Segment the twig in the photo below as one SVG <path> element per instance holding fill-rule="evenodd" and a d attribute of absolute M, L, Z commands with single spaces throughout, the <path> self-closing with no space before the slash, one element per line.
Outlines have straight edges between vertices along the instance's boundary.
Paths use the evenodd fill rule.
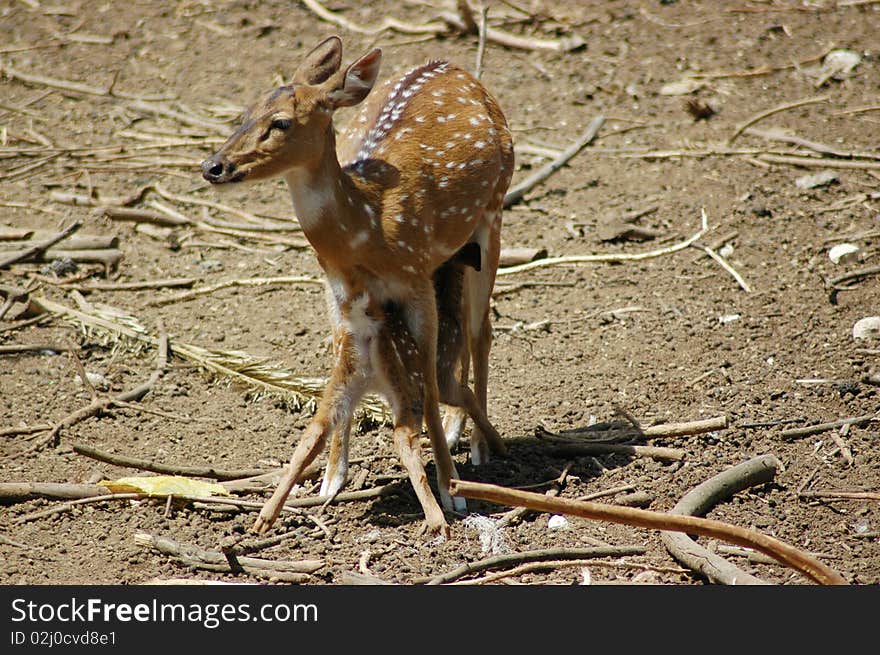
<path fill-rule="evenodd" d="M 880 169 L 880 162 L 870 161 L 826 158 L 809 156 L 783 155 L 769 154 L 759 154 L 757 160 L 767 163 L 771 163 L 792 165 L 804 167 L 816 167 L 846 169 L 869 170 L 876 170 Z"/>
<path fill-rule="evenodd" d="M 478 33 L 474 21 L 470 20 L 471 30 L 468 22 L 458 14 L 451 12 L 440 12 L 443 23 L 437 22 L 418 24 L 409 24 L 392 17 L 386 17 L 378 24 L 369 26 L 359 24 L 347 19 L 335 12 L 329 10 L 317 0 L 302 0 L 303 4 L 321 19 L 355 33 L 373 35 L 389 30 L 405 34 L 423 34 L 436 35 L 448 33 L 450 27 L 461 33 Z M 553 40 L 547 40 L 522 37 L 491 28 L 487 28 L 486 33 L 487 40 L 507 47 L 528 50 L 543 49 L 553 51 L 569 51 L 582 47 L 584 41 L 577 36 Z"/>
<path fill-rule="evenodd" d="M 218 480 L 231 480 L 262 475 L 268 472 L 260 469 L 251 469 L 233 470 L 210 467 L 200 467 L 162 464 L 155 461 L 107 452 L 86 444 L 74 443 L 73 448 L 74 452 L 92 459 L 120 466 L 144 470 L 171 475 L 212 478 Z"/>
<path fill-rule="evenodd" d="M 0 498 L 5 504 L 23 502 L 35 498 L 66 499 L 81 499 L 107 495 L 107 488 L 99 485 L 63 483 L 18 482 L 2 482 L 0 486 Z"/>
<path fill-rule="evenodd" d="M 296 584 L 306 583 L 311 575 L 325 566 L 324 560 L 268 560 L 243 556 L 234 558 L 238 567 L 233 567 L 225 555 L 221 552 L 204 549 L 194 544 L 182 544 L 170 538 L 138 531 L 134 537 L 136 545 L 174 558 L 190 568 L 235 573 L 245 573 L 256 577 L 273 579 Z"/>
<path fill-rule="evenodd" d="M 822 490 L 816 491 L 803 491 L 797 495 L 802 498 L 831 498 L 853 500 L 871 500 L 880 501 L 880 492 L 864 491 L 844 491 Z"/>
<path fill-rule="evenodd" d="M 719 71 L 702 73 L 696 72 L 690 72 L 687 76 L 698 79 L 714 79 L 729 78 L 761 76 L 784 70 L 795 69 L 807 64 L 824 59 L 825 56 L 834 49 L 834 46 L 830 46 L 818 54 L 803 60 L 790 64 L 775 66 L 766 65 L 753 69 L 734 71 Z"/>
<path fill-rule="evenodd" d="M 767 455 L 748 460 L 705 481 L 683 496 L 670 512 L 677 515 L 702 516 L 708 513 L 716 504 L 725 501 L 733 495 L 752 486 L 769 483 L 774 479 L 779 463 L 775 457 Z M 688 534 L 679 532 L 661 532 L 661 538 L 670 554 L 681 564 L 704 575 L 711 581 L 719 584 L 758 585 L 767 583 L 735 567 L 721 557 L 698 545 Z"/>
<path fill-rule="evenodd" d="M 476 57 L 475 74 L 476 79 L 481 80 L 483 59 L 485 51 L 487 23 L 488 7 L 481 1 L 479 32 L 479 39 Z M 461 5 L 467 6 L 467 0 L 462 0 Z"/>
<path fill-rule="evenodd" d="M 114 270 L 124 255 L 120 249 L 112 249 L 69 250 L 51 249 L 36 253 L 27 258 L 39 262 L 69 259 L 76 262 L 87 263 L 101 263 L 106 270 Z M 15 257 L 24 253 L 25 251 L 12 253 L 9 257 Z"/>
<path fill-rule="evenodd" d="M 136 100 L 147 100 L 168 99 L 164 96 L 138 96 L 114 91 L 112 86 L 101 88 L 67 80 L 49 77 L 20 71 L 0 61 L 0 71 L 8 77 L 30 84 L 46 86 L 64 91 L 69 91 L 86 95 L 93 95 Z"/>
<path fill-rule="evenodd" d="M 70 358 L 73 362 L 83 386 L 88 390 L 90 398 L 93 402 L 97 400 L 98 396 L 96 389 L 89 378 L 83 365 L 76 351 L 77 349 L 72 340 L 68 340 L 68 347 Z"/>
<path fill-rule="evenodd" d="M 691 246 L 704 252 L 734 278 L 737 283 L 745 292 L 749 293 L 752 291 L 750 287 L 738 272 L 722 257 L 710 247 L 695 243 Z"/>
<path fill-rule="evenodd" d="M 830 422 L 824 423 L 798 428 L 794 428 L 785 430 L 780 433 L 781 437 L 786 440 L 793 440 L 839 428 L 845 425 L 855 425 L 859 426 L 869 422 L 880 420 L 877 414 L 871 414 L 854 417 L 846 418 Z"/>
<path fill-rule="evenodd" d="M 638 261 L 670 254 L 685 249 L 698 240 L 708 231 L 708 226 L 706 213 L 704 208 L 701 212 L 701 229 L 690 237 L 674 245 L 655 250 L 632 254 L 620 253 L 563 256 L 541 259 L 516 266 L 497 269 L 497 276 L 503 276 L 543 267 L 564 264 L 633 261 Z"/>
<path fill-rule="evenodd" d="M 846 584 L 844 578 L 834 570 L 797 549 L 774 538 L 760 533 L 714 520 L 668 514 L 647 510 L 576 501 L 558 498 L 549 498 L 539 494 L 514 490 L 492 485 L 456 480 L 451 480 L 450 485 L 450 494 L 510 505 L 525 506 L 539 511 L 568 514 L 594 520 L 601 520 L 654 529 L 679 531 L 717 538 L 736 544 L 756 549 L 799 571 L 811 579 L 822 584 Z"/>
<path fill-rule="evenodd" d="M 429 578 L 420 578 L 413 580 L 414 584 L 438 585 L 448 583 L 464 576 L 489 569 L 543 560 L 584 559 L 606 557 L 625 557 L 645 554 L 646 548 L 638 546 L 607 546 L 591 548 L 552 548 L 492 556 L 475 562 L 468 562 L 448 572 Z M 543 497 L 538 494 L 530 494 Z"/>
<path fill-rule="evenodd" d="M 142 494 L 132 493 L 119 493 L 107 494 L 104 488 L 104 495 L 96 495 L 79 498 L 64 503 L 58 504 L 46 509 L 23 515 L 17 518 L 15 522 L 20 525 L 26 523 L 73 510 L 73 508 L 79 505 L 118 500 L 134 500 L 142 497 Z"/>
<path fill-rule="evenodd" d="M 168 336 L 160 327 L 160 335 L 158 339 L 158 351 L 155 369 L 148 380 L 134 388 L 111 397 L 98 398 L 86 406 L 69 414 L 53 426 L 48 435 L 26 450 L 7 457 L 6 459 L 23 455 L 37 450 L 51 443 L 57 445 L 61 431 L 112 407 L 117 401 L 126 401 L 139 400 L 150 391 L 164 372 L 167 364 L 168 348 Z"/>
<path fill-rule="evenodd" d="M 364 26 L 349 20 L 334 12 L 329 10 L 316 0 L 302 0 L 304 5 L 321 19 L 355 33 L 366 34 L 377 34 L 389 29 L 406 34 L 438 34 L 447 31 L 445 25 L 437 22 L 415 25 L 402 22 L 392 17 L 386 17 L 376 26 Z"/>
<path fill-rule="evenodd" d="M 0 345 L 0 355 L 11 354 L 16 354 L 28 352 L 52 352 L 56 353 L 65 352 L 69 350 L 68 346 L 60 346 L 49 344 L 12 344 L 10 345 Z"/>
<path fill-rule="evenodd" d="M 52 246 L 66 238 L 78 230 L 82 225 L 82 221 L 76 220 L 58 234 L 53 235 L 49 238 L 22 251 L 16 252 L 6 256 L 0 259 L 0 269 L 5 268 L 17 262 L 25 261 L 43 253 Z"/>
<path fill-rule="evenodd" d="M 20 427 L 0 429 L 0 437 L 6 437 L 15 436 L 23 434 L 32 434 L 49 430 L 51 430 L 53 426 L 50 424 L 36 424 L 36 425 Z"/>
<path fill-rule="evenodd" d="M 171 296 L 152 300 L 147 303 L 148 306 L 162 306 L 178 302 L 183 302 L 204 295 L 210 294 L 223 289 L 235 287 L 252 287 L 269 286 L 283 284 L 323 284 L 322 280 L 316 278 L 300 276 L 281 276 L 283 277 L 236 279 L 224 281 Z"/>
<path fill-rule="evenodd" d="M 574 560 L 549 560 L 524 564 L 505 571 L 490 574 L 480 578 L 459 581 L 450 583 L 457 586 L 480 585 L 491 583 L 509 577 L 513 577 L 529 573 L 550 570 L 559 568 L 580 567 L 631 569 L 672 573 L 678 574 L 687 573 L 684 569 L 665 567 L 658 567 L 636 562 L 614 562 L 598 561 L 587 559 L 578 559 Z"/>
<path fill-rule="evenodd" d="M 743 132 L 748 135 L 756 136 L 764 139 L 788 143 L 809 149 L 819 153 L 841 158 L 848 159 L 853 158 L 857 153 L 842 151 L 831 146 L 792 135 L 787 134 L 779 130 L 769 130 L 765 131 L 752 128 L 747 128 Z M 875 158 L 878 156 L 869 153 L 865 153 L 871 158 Z"/>
<path fill-rule="evenodd" d="M 679 449 L 660 447 L 603 443 L 566 443 L 553 446 L 547 450 L 550 454 L 568 456 L 580 456 L 610 454 L 617 454 L 635 457 L 646 457 L 662 461 L 680 461 L 684 459 L 686 453 Z"/>
<path fill-rule="evenodd" d="M 741 133 L 747 128 L 765 118 L 778 113 L 806 105 L 821 103 L 827 101 L 830 96 L 826 96 L 814 97 L 800 100 L 793 102 L 781 104 L 769 109 L 756 114 L 739 124 L 727 141 L 728 145 L 732 144 Z"/>
<path fill-rule="evenodd" d="M 520 36 L 490 27 L 486 27 L 486 40 L 499 45 L 513 49 L 518 49 L 527 51 L 544 50 L 555 52 L 566 52 L 578 50 L 584 46 L 585 42 L 581 37 L 574 35 L 552 40 Z M 441 12 L 441 16 L 445 23 L 461 33 L 477 33 L 477 30 L 469 31 L 465 23 L 460 16 L 451 12 Z"/>
<path fill-rule="evenodd" d="M 523 507 L 518 507 L 506 513 L 500 517 L 496 523 L 496 527 L 499 528 L 522 520 L 531 511 Z M 560 475 L 552 484 L 554 485 L 544 493 L 545 495 L 553 497 L 558 496 L 565 484 L 572 463 L 570 462 L 565 466 Z"/>
<path fill-rule="evenodd" d="M 628 484 L 577 497 L 576 500 L 583 501 L 589 501 L 601 498 L 635 490 L 635 486 Z"/>
<path fill-rule="evenodd" d="M 114 291 L 145 290 L 169 288 L 191 287 L 197 280 L 197 278 L 167 278 L 163 279 L 123 282 L 92 282 L 85 284 L 61 282 L 58 286 L 67 289 L 75 289 L 81 291 Z"/>
<path fill-rule="evenodd" d="M 845 282 L 852 280 L 861 280 L 867 277 L 880 274 L 880 266 L 876 266 L 857 270 L 832 278 L 827 281 L 827 286 L 831 287 L 830 300 L 832 304 L 836 304 L 837 293 L 844 290 L 848 290 L 854 287 L 849 286 L 840 286 Z"/>
<path fill-rule="evenodd" d="M 574 143 L 563 151 L 557 158 L 550 162 L 508 191 L 503 202 L 503 207 L 508 208 L 520 202 L 528 191 L 544 181 L 563 166 L 594 140 L 605 120 L 604 116 L 600 115 L 592 120 L 585 131 Z"/>

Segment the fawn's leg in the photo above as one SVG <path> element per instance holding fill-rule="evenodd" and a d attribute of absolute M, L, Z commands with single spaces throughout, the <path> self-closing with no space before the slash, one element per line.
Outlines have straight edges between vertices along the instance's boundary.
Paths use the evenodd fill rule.
<path fill-rule="evenodd" d="M 441 397 L 448 380 L 456 378 L 464 385 L 468 384 L 469 368 L 469 351 L 464 347 L 462 301 L 463 267 L 450 260 L 434 271 L 433 282 L 437 306 L 438 322 L 437 374 Z M 444 406 L 443 428 L 450 452 L 457 446 L 467 421 L 467 412 L 455 403 L 449 403 L 443 398 Z"/>
<path fill-rule="evenodd" d="M 421 368 L 422 364 L 418 346 L 404 321 L 400 306 L 388 304 L 385 309 L 385 320 L 377 341 L 378 359 L 376 366 L 385 387 L 385 394 L 394 411 L 395 425 L 393 436 L 394 446 L 409 478 L 424 512 L 429 531 L 448 537 L 449 529 L 442 511 L 429 486 L 419 446 L 424 400 L 424 379 Z"/>
<path fill-rule="evenodd" d="M 442 402 L 448 406 L 443 426 L 450 451 L 457 442 L 464 423 L 469 414 L 479 431 L 477 439 L 472 442 L 472 452 L 480 453 L 474 458 L 477 465 L 489 455 L 484 433 L 490 441 L 501 442 L 501 437 L 490 423 L 478 401 L 468 385 L 469 350 L 465 345 L 465 319 L 464 304 L 466 297 L 462 286 L 467 264 L 452 259 L 437 269 L 433 278 L 438 318 L 437 375 L 439 396 Z M 477 271 L 481 270 L 481 262 L 477 261 L 475 266 L 470 267 Z M 477 253 L 481 256 L 480 244 L 474 243 Z M 457 431 L 451 434 L 447 429 L 451 428 Z"/>
<path fill-rule="evenodd" d="M 432 448 L 437 474 L 438 492 L 444 509 L 466 512 L 466 502 L 464 498 L 451 496 L 448 490 L 450 479 L 457 479 L 458 475 L 447 444 L 439 411 L 440 402 L 437 377 L 438 317 L 434 286 L 430 281 L 426 281 L 414 289 L 414 297 L 405 305 L 405 322 L 418 347 L 418 352 L 424 379 L 424 418 Z"/>
<path fill-rule="evenodd" d="M 252 529 L 259 533 L 266 533 L 279 515 L 292 487 L 297 483 L 303 471 L 323 449 L 329 434 L 341 427 L 345 432 L 349 429 L 354 408 L 364 393 L 366 382 L 356 348 L 349 344 L 350 337 L 347 333 L 342 336 L 336 350 L 336 361 L 330 379 L 324 392 L 316 414 L 302 435 L 290 461 L 272 497 L 265 503 Z"/>

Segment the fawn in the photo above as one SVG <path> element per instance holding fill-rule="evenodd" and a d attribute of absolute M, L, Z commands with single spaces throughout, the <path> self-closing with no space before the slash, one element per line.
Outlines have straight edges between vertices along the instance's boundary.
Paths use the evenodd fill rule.
<path fill-rule="evenodd" d="M 394 416 L 393 441 L 433 532 L 448 534 L 448 524 L 427 482 L 418 442 L 424 419 L 435 462 L 440 499 L 445 509 L 465 510 L 464 499 L 449 496 L 448 481 L 458 477 L 450 452 L 468 415 L 475 423 L 471 441 L 472 462 L 479 465 L 491 452 L 505 453 L 504 444 L 485 414 L 491 333 L 489 303 L 499 259 L 502 201 L 512 176 L 514 155 L 511 135 L 497 102 L 474 77 L 445 61 L 433 61 L 415 68 L 373 94 L 337 141 L 332 119 L 335 108 L 358 105 L 370 94 L 378 75 L 381 52 L 375 48 L 342 70 L 342 41 L 334 35 L 316 46 L 297 69 L 290 84 L 267 93 L 245 113 L 242 124 L 216 153 L 202 163 L 203 178 L 216 185 L 283 176 L 287 181 L 297 217 L 326 276 L 335 363 L 317 411 L 303 434 L 272 498 L 265 504 L 253 529 L 267 531 L 305 467 L 331 442 L 321 495 L 334 496 L 346 482 L 349 435 L 354 408 L 367 389 L 376 389 L 387 398 Z M 448 443 L 440 415 L 440 403 L 447 405 L 446 426 L 450 431 Z M 474 371 L 474 391 L 467 384 L 471 363 Z"/>

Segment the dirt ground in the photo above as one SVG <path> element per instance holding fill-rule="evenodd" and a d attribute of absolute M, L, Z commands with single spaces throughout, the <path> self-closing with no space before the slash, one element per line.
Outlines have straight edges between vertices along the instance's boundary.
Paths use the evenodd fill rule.
<path fill-rule="evenodd" d="M 546 491 L 567 466 L 564 499 L 624 488 L 599 502 L 642 498 L 641 506 L 665 512 L 697 484 L 749 458 L 770 453 L 782 462 L 774 482 L 743 491 L 708 516 L 762 532 L 813 553 L 856 585 L 880 583 L 880 452 L 876 422 L 863 422 L 790 440 L 784 430 L 878 413 L 877 341 L 853 339 L 853 324 L 878 312 L 876 276 L 856 279 L 831 302 L 829 279 L 877 263 L 880 154 L 878 99 L 877 39 L 880 5 L 838 6 L 838 2 L 560 2 L 489 2 L 489 25 L 513 34 L 552 41 L 580 36 L 585 47 L 570 51 L 528 51 L 487 43 L 482 78 L 506 112 L 518 149 L 515 185 L 565 147 L 599 114 L 606 120 L 592 144 L 504 215 L 503 246 L 544 248 L 551 256 L 645 252 L 674 246 L 699 231 L 702 209 L 711 230 L 696 243 L 715 248 L 751 289 L 747 291 L 705 251 L 692 247 L 641 260 L 546 266 L 498 278 L 489 395 L 489 416 L 509 444 L 510 455 L 474 468 L 465 442 L 455 455 L 462 478 Z M 265 182 L 219 194 L 200 179 L 198 164 L 228 135 L 245 105 L 289 75 L 310 46 L 333 32 L 344 37 L 347 61 L 377 44 L 384 49 L 382 80 L 428 59 L 448 58 L 474 70 L 478 43 L 476 36 L 360 33 L 323 22 L 302 3 L 282 1 L 48 2 L 28 0 L 0 4 L 0 233 L 15 228 L 50 232 L 78 218 L 82 234 L 117 235 L 123 258 L 108 274 L 86 263 L 73 272 L 21 262 L 0 272 L 2 285 L 41 284 L 34 294 L 76 308 L 75 288 L 89 306 L 114 306 L 156 336 L 163 325 L 172 342 L 246 353 L 304 377 L 325 377 L 330 367 L 326 305 L 320 284 L 283 284 L 228 288 L 157 306 L 181 289 L 89 290 L 89 284 L 190 277 L 198 287 L 241 278 L 321 275 L 312 252 L 301 246 L 284 182 Z M 0 355 L 0 481 L 82 483 L 149 473 L 88 458 L 73 451 L 74 443 L 169 465 L 268 470 L 286 461 L 311 415 L 270 394 L 253 392 L 176 355 L 138 407 L 119 408 L 60 430 L 58 446 L 44 445 L 47 432 L 9 434 L 10 430 L 59 421 L 91 401 L 65 348 L 72 347 L 103 396 L 133 388 L 153 372 L 157 350 L 55 317 L 20 328 L 26 306 L 16 302 L 0 323 L 0 345 L 42 344 L 43 350 Z M 244 537 L 255 513 L 150 500 L 89 503 L 40 519 L 27 516 L 62 501 L 32 497 L 0 508 L 0 584 L 139 583 L 157 579 L 248 580 L 210 571 L 197 571 L 136 544 L 135 533 L 146 532 L 216 551 L 225 538 Z M 452 535 L 445 543 L 427 536 L 413 489 L 403 483 L 393 495 L 285 515 L 269 534 L 293 534 L 257 557 L 324 560 L 309 584 L 341 584 L 353 570 L 395 583 L 415 583 L 493 554 L 479 517 L 499 518 L 509 508 L 471 500 L 469 517 L 450 515 Z M 560 528 L 541 513 L 494 532 L 496 553 L 607 545 L 643 547 L 645 554 L 512 575 L 501 582 L 539 584 L 596 583 L 705 584 L 669 556 L 656 531 L 571 518 Z M 729 427 L 702 434 L 648 439 L 643 443 L 682 450 L 679 462 L 615 455 L 565 455 L 537 435 L 621 420 L 621 411 L 648 425 L 725 416 Z M 349 490 L 385 484 L 401 475 L 387 426 L 368 426 L 353 438 Z M 391 16 L 413 24 L 433 21 L 439 12 L 428 3 L 338 0 L 328 6 L 350 21 L 367 26 Z M 130 208 L 185 216 L 192 224 L 171 229 L 119 220 L 63 197 L 115 204 L 147 185 L 155 185 Z M 804 584 L 806 578 L 786 568 L 730 554 L 731 562 L 774 584 Z M 247 223 L 241 215 L 196 201 L 218 202 L 288 231 L 223 233 L 204 229 L 207 222 Z M 833 47 L 856 54 L 854 69 L 836 76 L 819 68 Z M 744 121 L 780 104 L 824 98 L 767 116 L 736 136 Z M 874 499 L 806 497 L 804 491 L 874 491 Z M 836 175 L 828 184 L 802 189 L 795 180 L 828 169 Z M 626 220 L 652 234 L 644 241 L 614 231 Z M 828 249 L 845 242 L 859 249 L 835 264 Z M 715 112 L 698 120 L 684 106 L 688 98 Z M 814 144 L 770 140 L 773 128 Z M 314 497 L 318 486 L 308 481 L 297 493 Z M 773 157 L 811 157 L 797 165 Z M 59 79 L 92 88 L 61 87 Z M 63 288 L 56 277 L 80 280 Z"/>

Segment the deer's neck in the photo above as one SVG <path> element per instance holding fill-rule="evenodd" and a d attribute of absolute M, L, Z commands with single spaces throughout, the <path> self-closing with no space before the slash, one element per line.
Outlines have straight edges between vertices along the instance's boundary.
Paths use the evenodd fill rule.
<path fill-rule="evenodd" d="M 305 235 L 322 258 L 337 259 L 331 255 L 338 251 L 340 257 L 345 256 L 346 246 L 354 240 L 356 246 L 358 236 L 370 228 L 370 209 L 366 206 L 359 190 L 350 177 L 341 167 L 336 156 L 335 141 L 331 128 L 325 140 L 323 155 L 316 163 L 291 169 L 284 175 L 289 187 L 295 212 Z"/>

